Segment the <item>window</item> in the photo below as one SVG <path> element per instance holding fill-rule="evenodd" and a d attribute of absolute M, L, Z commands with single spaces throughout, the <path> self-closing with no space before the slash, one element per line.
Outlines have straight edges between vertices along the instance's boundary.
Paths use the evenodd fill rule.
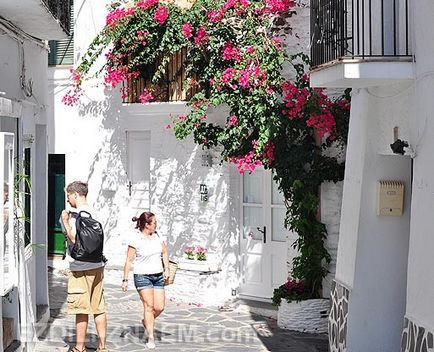
<path fill-rule="evenodd" d="M 48 63 L 50 66 L 57 65 L 74 65 L 74 39 L 73 34 L 74 24 L 73 22 L 74 18 L 73 13 L 73 8 L 71 4 L 71 20 L 70 27 L 71 35 L 67 39 L 61 40 L 53 40 L 49 41 L 49 46 L 50 50 L 48 58 Z"/>

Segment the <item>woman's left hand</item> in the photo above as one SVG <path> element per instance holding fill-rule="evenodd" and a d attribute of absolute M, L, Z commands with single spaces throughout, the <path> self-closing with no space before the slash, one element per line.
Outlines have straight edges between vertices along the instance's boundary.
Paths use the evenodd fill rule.
<path fill-rule="evenodd" d="M 170 274 L 169 271 L 169 269 L 164 269 L 164 271 L 163 275 L 165 280 L 169 278 Z"/>

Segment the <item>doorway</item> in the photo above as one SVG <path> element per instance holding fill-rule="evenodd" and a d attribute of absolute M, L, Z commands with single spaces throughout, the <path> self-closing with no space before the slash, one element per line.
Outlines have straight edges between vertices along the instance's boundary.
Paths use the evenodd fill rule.
<path fill-rule="evenodd" d="M 242 281 L 240 287 L 240 294 L 249 298 L 265 300 L 270 300 L 274 289 L 282 284 L 287 279 L 287 235 L 288 231 L 284 227 L 284 221 L 286 210 L 283 196 L 279 191 L 270 171 L 258 167 L 252 174 L 244 173 L 241 177 L 241 228 L 240 245 Z"/>

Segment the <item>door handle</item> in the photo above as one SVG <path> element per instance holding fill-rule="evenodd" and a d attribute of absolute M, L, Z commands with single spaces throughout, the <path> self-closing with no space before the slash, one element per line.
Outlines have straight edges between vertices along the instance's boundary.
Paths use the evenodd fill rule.
<path fill-rule="evenodd" d="M 129 179 L 127 186 L 129 194 L 130 198 L 131 197 L 132 191 L 132 183 Z"/>
<path fill-rule="evenodd" d="M 266 225 L 265 227 L 264 225 L 262 230 L 260 227 L 257 227 L 257 231 L 258 231 L 263 234 L 263 243 L 266 243 Z"/>

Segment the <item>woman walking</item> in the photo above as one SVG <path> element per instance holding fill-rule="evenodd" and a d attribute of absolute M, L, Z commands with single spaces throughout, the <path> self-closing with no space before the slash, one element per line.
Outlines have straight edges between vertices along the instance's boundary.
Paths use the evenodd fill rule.
<path fill-rule="evenodd" d="M 131 221 L 136 222 L 136 230 L 132 235 L 128 242 L 127 256 L 124 268 L 124 274 L 122 282 L 122 289 L 125 293 L 128 289 L 128 276 L 132 264 L 134 264 L 134 283 L 144 307 L 144 318 L 143 322 L 148 334 L 148 341 L 145 346 L 150 349 L 155 348 L 154 325 L 155 319 L 163 312 L 165 305 L 165 301 L 164 280 L 169 277 L 169 263 L 166 244 L 156 233 L 157 222 L 154 214 L 150 212 L 143 212 L 138 218 L 134 217 Z"/>

